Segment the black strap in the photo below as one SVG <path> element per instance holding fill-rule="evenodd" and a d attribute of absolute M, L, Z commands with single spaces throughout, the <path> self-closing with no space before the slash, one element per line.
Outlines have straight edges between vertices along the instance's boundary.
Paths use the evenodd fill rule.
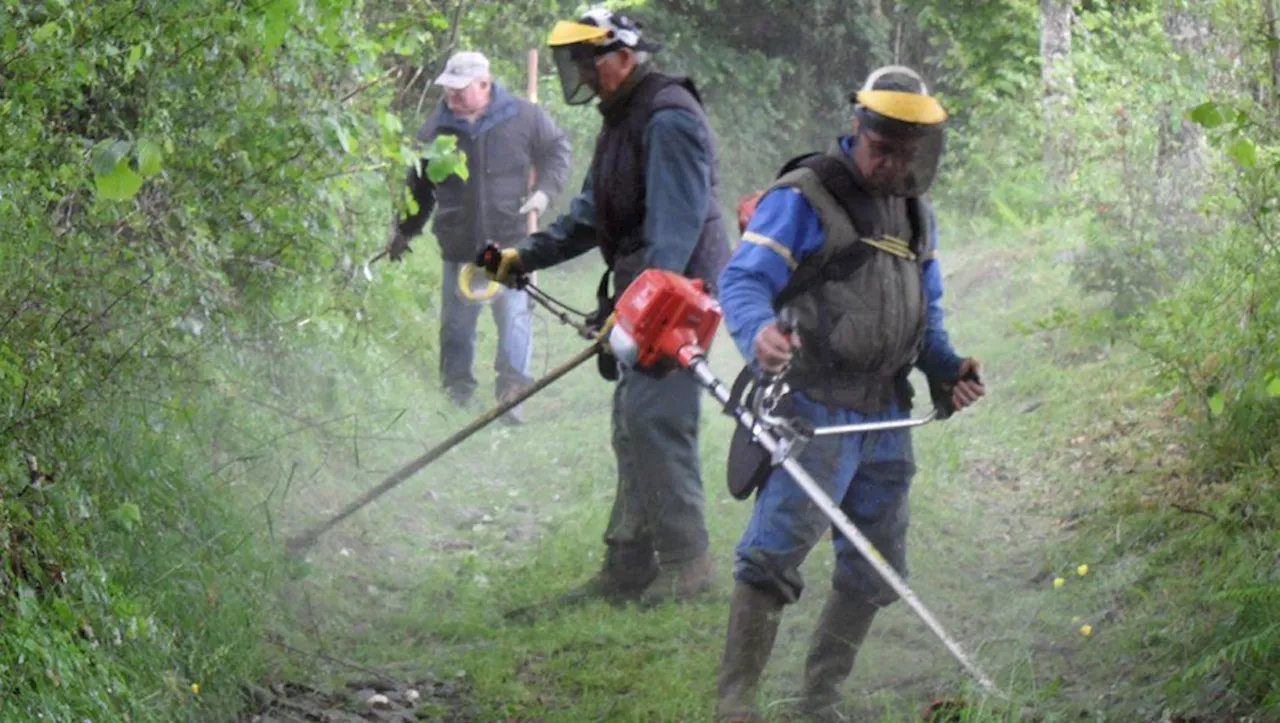
<path fill-rule="evenodd" d="M 811 153 L 796 157 L 784 164 L 782 175 L 798 168 L 807 168 L 814 172 L 828 193 L 840 204 L 859 235 L 872 238 L 878 237 L 882 222 L 874 199 L 857 184 L 850 170 L 838 159 L 824 153 Z M 806 265 L 797 270 L 788 284 L 773 301 L 775 310 L 780 309 L 792 300 L 823 282 L 847 278 L 857 271 L 869 258 L 874 249 L 867 244 L 855 243 L 823 264 Z"/>
<path fill-rule="evenodd" d="M 736 378 L 730 390 L 729 398 L 725 404 L 724 411 L 729 416 L 736 417 L 737 411 L 742 405 L 743 396 L 749 384 L 755 379 L 755 375 L 749 363 L 742 370 Z"/>

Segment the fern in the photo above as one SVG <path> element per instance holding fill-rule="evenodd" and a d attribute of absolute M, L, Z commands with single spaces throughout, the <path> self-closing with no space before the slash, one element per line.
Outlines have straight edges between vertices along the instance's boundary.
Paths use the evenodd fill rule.
<path fill-rule="evenodd" d="M 1215 596 L 1215 600 L 1222 601 L 1228 601 L 1246 604 L 1257 604 L 1275 606 L 1280 606 L 1280 583 L 1254 587 L 1233 589 L 1224 591 Z"/>
<path fill-rule="evenodd" d="M 1280 648 L 1280 623 L 1274 623 L 1253 634 L 1239 639 L 1204 657 L 1183 674 L 1184 679 L 1195 679 L 1215 672 L 1226 666 L 1261 665 L 1278 657 L 1277 652 Z"/>

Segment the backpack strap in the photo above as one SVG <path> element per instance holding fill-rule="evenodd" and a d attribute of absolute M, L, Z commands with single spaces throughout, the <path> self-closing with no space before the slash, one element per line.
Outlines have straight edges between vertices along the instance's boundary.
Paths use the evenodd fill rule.
<path fill-rule="evenodd" d="M 814 172 L 826 190 L 841 206 L 853 225 L 856 233 L 863 238 L 877 238 L 883 225 L 874 199 L 859 187 L 849 170 L 840 160 L 823 153 L 809 153 L 794 158 L 786 163 L 778 176 L 784 175 L 798 168 L 806 168 Z M 823 282 L 849 277 L 863 265 L 874 251 L 870 244 L 859 242 L 821 266 L 802 265 L 772 303 L 777 311 L 795 298 Z"/>

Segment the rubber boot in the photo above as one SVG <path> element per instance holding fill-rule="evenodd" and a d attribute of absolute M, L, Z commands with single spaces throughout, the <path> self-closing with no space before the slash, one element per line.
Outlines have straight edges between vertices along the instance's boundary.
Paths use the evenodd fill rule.
<path fill-rule="evenodd" d="M 764 721 L 756 705 L 760 679 L 771 652 L 782 615 L 783 603 L 773 594 L 739 581 L 735 583 L 731 601 L 727 636 L 718 679 L 718 701 L 715 719 L 722 723 L 754 723 Z"/>
<path fill-rule="evenodd" d="M 642 593 L 639 600 L 642 606 L 653 607 L 669 601 L 678 602 L 690 599 L 711 589 L 715 575 L 714 564 L 708 552 L 688 562 L 676 565 L 661 566 L 658 574 Z"/>
<path fill-rule="evenodd" d="M 833 589 L 826 601 L 812 638 L 805 664 L 804 679 L 798 712 L 811 721 L 840 721 L 834 708 L 840 699 L 838 687 L 851 673 L 858 652 L 870 628 L 878 608 L 863 599 Z"/>

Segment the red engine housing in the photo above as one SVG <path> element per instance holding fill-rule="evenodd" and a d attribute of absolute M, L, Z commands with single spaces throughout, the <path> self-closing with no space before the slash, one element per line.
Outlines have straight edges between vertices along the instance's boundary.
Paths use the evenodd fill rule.
<path fill-rule="evenodd" d="M 643 272 L 628 286 L 615 305 L 615 326 L 625 332 L 635 346 L 635 365 L 641 368 L 650 368 L 667 359 L 686 369 L 694 358 L 705 354 L 713 339 L 723 315 L 719 304 L 706 290 L 701 280 L 693 280 L 669 271 L 649 269 Z"/>

